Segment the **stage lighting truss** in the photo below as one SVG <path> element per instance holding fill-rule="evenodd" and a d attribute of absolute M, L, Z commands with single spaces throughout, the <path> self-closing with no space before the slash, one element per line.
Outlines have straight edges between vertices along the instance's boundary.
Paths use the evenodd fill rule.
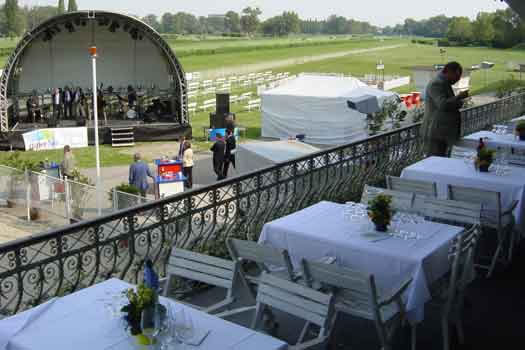
<path fill-rule="evenodd" d="M 117 32 L 115 31 L 120 28 L 120 24 L 116 21 L 113 21 L 110 26 L 109 29 L 109 31 L 115 33 L 113 32 Z"/>

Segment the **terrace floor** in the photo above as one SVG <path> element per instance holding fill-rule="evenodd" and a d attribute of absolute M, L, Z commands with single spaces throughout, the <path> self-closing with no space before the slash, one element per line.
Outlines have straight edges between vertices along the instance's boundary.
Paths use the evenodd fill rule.
<path fill-rule="evenodd" d="M 523 318 L 525 314 L 525 274 L 522 269 L 525 264 L 525 244 L 521 244 L 518 249 L 511 265 L 498 271 L 489 279 L 485 278 L 482 270 L 475 282 L 471 285 L 467 296 L 468 304 L 464 312 L 464 321 L 466 344 L 460 347 L 453 337 L 450 350 L 459 349 L 474 349 L 478 350 L 491 349 L 517 349 L 522 348 L 518 344 L 523 343 L 525 328 L 523 324 Z M 337 321 L 332 335 L 333 343 L 332 349 L 359 350 L 372 350 L 381 349 L 373 323 L 343 315 Z M 428 304 L 425 313 L 425 320 L 418 328 L 418 335 L 417 349 L 430 350 L 438 350 L 443 349 L 440 322 L 440 309 Z M 290 344 L 294 344 L 304 324 L 300 321 L 282 313 L 275 312 L 279 328 L 276 336 Z M 396 333 L 393 349 L 410 349 L 410 330 L 408 326 Z M 246 313 L 229 318 L 230 321 L 249 327 L 253 313 Z M 200 305 L 200 301 L 218 297 L 218 292 L 216 288 L 195 297 L 192 301 Z"/>

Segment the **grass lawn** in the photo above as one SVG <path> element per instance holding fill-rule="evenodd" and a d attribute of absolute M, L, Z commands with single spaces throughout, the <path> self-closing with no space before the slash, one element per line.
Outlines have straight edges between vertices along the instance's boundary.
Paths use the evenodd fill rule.
<path fill-rule="evenodd" d="M 279 70 L 295 73 L 304 72 L 336 72 L 360 76 L 364 74 L 374 73 L 376 64 L 379 60 L 383 60 L 385 67 L 385 75 L 412 75 L 410 67 L 416 65 L 430 65 L 442 63 L 439 48 L 434 46 L 411 44 L 407 47 L 377 52 L 373 52 L 326 60 L 301 64 L 280 68 Z M 447 48 L 448 55 L 444 61 L 458 60 L 465 68 L 484 61 L 490 61 L 495 63 L 494 68 L 488 72 L 488 84 L 507 79 L 513 74 L 519 80 L 519 74 L 507 71 L 507 62 L 521 62 L 523 58 L 523 52 L 488 48 Z M 472 74 L 471 81 L 471 92 L 476 93 L 486 91 L 481 89 L 485 87 L 485 71 L 477 71 Z M 403 90 L 410 90 L 409 86 Z"/>
<path fill-rule="evenodd" d="M 101 167 L 124 165 L 129 165 L 133 159 L 132 154 L 125 154 L 122 149 L 116 149 L 106 145 L 101 145 L 100 148 Z M 21 156 L 25 159 L 37 162 L 42 161 L 47 158 L 50 161 L 61 162 L 63 158 L 63 150 L 47 150 L 45 151 L 21 151 Z M 95 147 L 87 147 L 85 148 L 78 148 L 73 150 L 77 163 L 77 167 L 82 168 L 88 168 L 95 167 Z M 6 159 L 10 156 L 11 152 L 0 152 L 0 164 L 3 164 Z"/>

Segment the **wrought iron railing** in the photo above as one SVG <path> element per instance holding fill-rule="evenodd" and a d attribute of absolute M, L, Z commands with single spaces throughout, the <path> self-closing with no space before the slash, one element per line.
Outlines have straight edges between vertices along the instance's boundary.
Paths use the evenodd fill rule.
<path fill-rule="evenodd" d="M 462 111 L 462 116 L 461 135 L 464 136 L 489 127 L 494 124 L 501 123 L 522 115 L 525 110 L 525 94 L 520 94 L 510 97 L 504 98 L 494 102 L 481 105 L 467 109 Z"/>
<path fill-rule="evenodd" d="M 216 255 L 226 254 L 224 240 L 232 236 L 248 239 L 256 239 L 264 223 L 296 211 L 323 200 L 342 202 L 359 199 L 364 183 L 382 184 L 387 174 L 398 175 L 402 169 L 423 157 L 420 124 L 416 124 L 375 136 L 364 140 L 333 148 L 217 183 L 213 185 L 76 224 L 65 228 L 5 244 L 0 246 L 0 314 L 10 314 L 18 312 L 55 296 L 71 292 L 111 277 L 116 277 L 135 283 L 141 279 L 140 272 L 145 257 L 150 257 L 163 275 L 171 247 L 175 246 Z M 472 108 L 464 112 L 464 132 L 472 132 L 496 120 L 494 109 L 501 113 L 506 111 L 514 116 L 523 106 L 524 97 L 520 96 L 496 102 L 497 107 Z"/>

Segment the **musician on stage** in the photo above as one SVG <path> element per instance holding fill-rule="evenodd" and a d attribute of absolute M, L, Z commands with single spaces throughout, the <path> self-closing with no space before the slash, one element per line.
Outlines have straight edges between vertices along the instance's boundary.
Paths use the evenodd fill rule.
<path fill-rule="evenodd" d="M 60 120 L 60 119 L 62 115 L 62 94 L 61 89 L 57 88 L 55 88 L 53 93 L 52 95 L 53 113 L 56 120 Z"/>
<path fill-rule="evenodd" d="M 28 113 L 28 122 L 36 123 L 36 119 L 41 119 L 41 111 L 40 109 L 38 97 L 36 95 L 36 91 L 33 91 L 33 93 L 28 99 L 26 103 L 26 105 Z"/>
<path fill-rule="evenodd" d="M 71 118 L 73 117 L 72 108 L 72 95 L 71 91 L 68 86 L 66 86 L 63 92 L 63 98 L 64 112 L 64 116 L 66 119 Z"/>

